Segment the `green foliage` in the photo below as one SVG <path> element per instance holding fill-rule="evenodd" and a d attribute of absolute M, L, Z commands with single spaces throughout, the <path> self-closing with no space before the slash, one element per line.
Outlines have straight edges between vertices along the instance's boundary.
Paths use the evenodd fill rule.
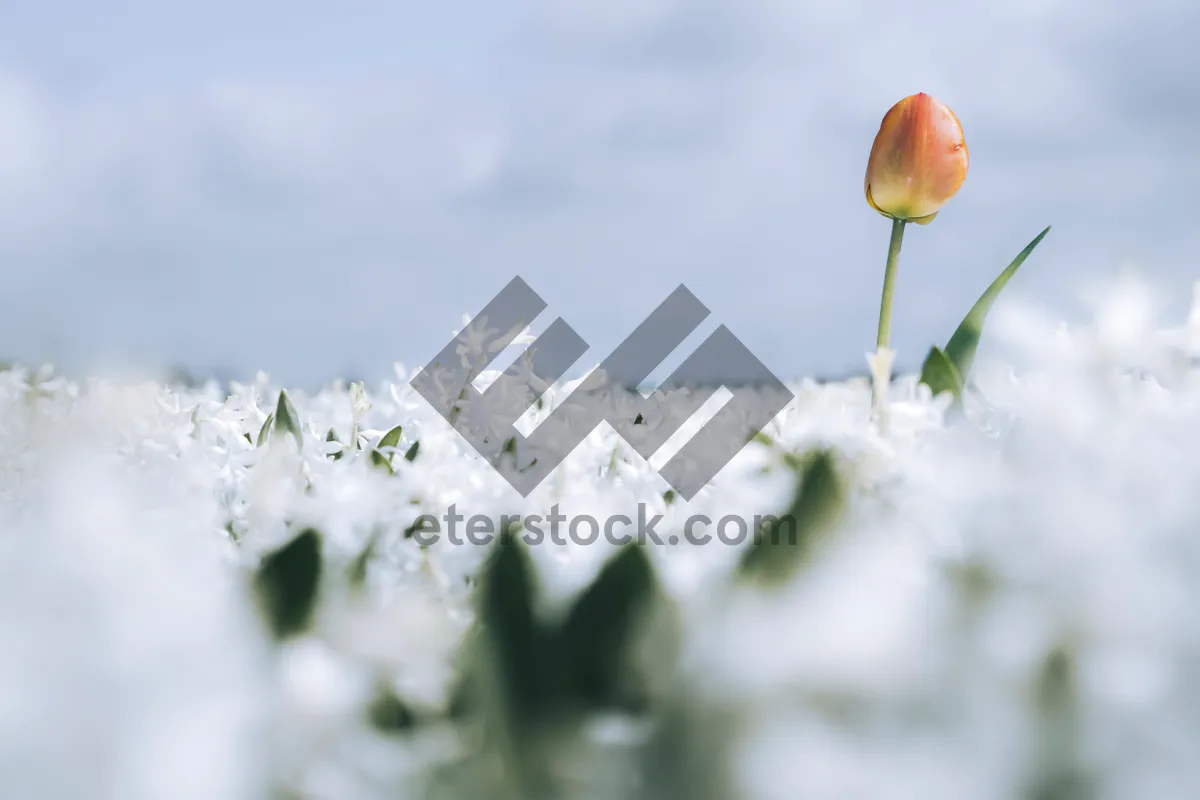
<path fill-rule="evenodd" d="M 398 446 L 402 436 L 403 431 L 401 425 L 397 425 L 382 436 L 375 448 L 381 451 L 387 448 L 394 448 Z"/>
<path fill-rule="evenodd" d="M 295 439 L 298 449 L 303 447 L 303 439 L 298 415 L 285 390 L 281 389 L 274 414 L 275 422 L 273 428 L 274 434 L 291 434 Z"/>
<path fill-rule="evenodd" d="M 268 414 L 258 434 L 256 444 L 257 448 L 263 446 L 268 440 L 274 420 L 274 412 Z"/>
<path fill-rule="evenodd" d="M 787 582 L 810 556 L 816 544 L 841 516 L 847 502 L 847 489 L 837 471 L 833 453 L 825 449 L 817 449 L 791 461 L 798 477 L 798 486 L 792 502 L 786 512 L 779 518 L 769 515 L 762 517 L 756 529 L 754 542 L 743 554 L 738 571 L 740 578 L 768 586 L 776 586 Z"/>
<path fill-rule="evenodd" d="M 631 543 L 617 552 L 559 622 L 541 619 L 535 611 L 539 589 L 528 548 L 511 528 L 502 533 L 482 573 L 476 594 L 477 622 L 461 652 L 461 680 L 453 689 L 447 713 L 456 720 L 480 722 L 487 748 L 500 759 L 505 790 L 488 785 L 487 796 L 528 797 L 562 796 L 561 773 L 552 765 L 554 748 L 547 743 L 578 734 L 579 727 L 591 713 L 604 710 L 643 711 L 648 704 L 650 675 L 633 668 L 633 649 L 659 630 L 649 626 L 662 619 L 652 612 L 670 607 L 657 602 L 665 600 L 644 547 Z"/>
<path fill-rule="evenodd" d="M 395 473 L 392 466 L 392 452 L 383 452 L 389 449 L 393 451 L 399 444 L 402 434 L 402 426 L 398 425 L 385 433 L 370 454 L 370 460 L 372 465 L 391 474 Z"/>
<path fill-rule="evenodd" d="M 403 702 L 389 685 L 381 682 L 376 688 L 375 693 L 366 710 L 368 720 L 373 728 L 382 733 L 391 735 L 409 732 L 417 726 L 417 717 L 409 707 Z"/>
<path fill-rule="evenodd" d="M 282 641 L 303 633 L 309 626 L 315 609 L 322 570 L 321 536 L 315 529 L 307 528 L 282 547 L 265 556 L 254 578 L 254 589 L 260 608 L 271 631 L 278 641 Z"/>
<path fill-rule="evenodd" d="M 931 388 L 935 395 L 950 390 L 958 402 L 963 386 L 972 366 L 987 315 L 996 300 L 1011 278 L 1050 230 L 1049 225 L 1031 241 L 1001 273 L 980 297 L 957 328 L 944 349 L 932 348 L 924 363 L 920 380 Z"/>
<path fill-rule="evenodd" d="M 334 443 L 341 444 L 334 429 L 330 428 L 326 436 L 325 441 Z M 342 459 L 345 455 L 345 449 L 328 454 L 331 459 L 336 461 Z"/>
<path fill-rule="evenodd" d="M 481 581 L 481 595 L 479 599 L 479 620 L 484 630 L 496 673 L 496 688 L 502 692 L 514 722 L 519 723 L 541 711 L 544 699 L 556 676 L 547 659 L 539 657 L 544 648 L 543 636 L 535 620 L 534 603 L 536 591 L 534 566 L 520 540 L 506 532 L 501 536 Z M 487 655 L 480 652 L 480 660 L 487 660 Z"/>
<path fill-rule="evenodd" d="M 953 562 L 948 565 L 947 576 L 951 585 L 957 590 L 959 601 L 965 610 L 971 613 L 979 612 L 993 599 L 998 589 L 998 579 L 992 568 L 983 562 L 965 561 L 963 562 Z"/>
<path fill-rule="evenodd" d="M 277 402 L 275 410 L 267 415 L 257 437 L 256 446 L 261 447 L 269 441 L 274 435 L 293 435 L 299 449 L 303 447 L 303 438 L 299 422 L 299 417 L 285 390 L 281 390 Z M 326 440 L 331 441 L 329 436 L 333 436 L 332 428 Z M 336 435 L 332 440 L 336 441 Z"/>
<path fill-rule="evenodd" d="M 1053 715 L 1065 713 L 1073 701 L 1076 688 L 1076 668 L 1074 655 L 1068 645 L 1060 642 L 1050 649 L 1045 658 L 1034 689 L 1035 702 L 1044 714 Z"/>
<path fill-rule="evenodd" d="M 1059 640 L 1046 654 L 1032 686 L 1033 704 L 1037 710 L 1039 722 L 1036 734 L 1036 758 L 1025 796 L 1031 800 L 1083 800 L 1097 796 L 1095 781 L 1086 766 L 1079 744 L 1083 727 L 1079 706 L 1078 669 L 1076 647 L 1068 640 Z"/>
<path fill-rule="evenodd" d="M 427 519 L 428 515 L 419 515 L 417 519 L 404 530 L 403 535 L 405 539 L 411 538 L 417 533 L 436 529 L 435 525 L 430 523 Z"/>
<path fill-rule="evenodd" d="M 940 348 L 934 345 L 927 356 L 921 371 L 921 382 L 929 386 L 935 397 L 948 390 L 956 399 L 960 396 L 964 386 L 962 378 L 958 370 L 945 352 Z"/>
<path fill-rule="evenodd" d="M 624 672 L 627 649 L 643 612 L 648 608 L 657 586 L 654 572 L 643 547 L 632 544 L 624 546 L 603 568 L 596 579 L 575 603 L 558 634 L 559 649 L 570 680 L 568 691 L 588 707 L 623 707 L 640 705 L 643 699 L 629 696 L 631 689 L 619 679 Z"/>
<path fill-rule="evenodd" d="M 641 707 L 646 700 L 625 666 L 637 627 L 660 594 L 657 578 L 643 546 L 628 544 L 611 558 L 559 624 L 537 620 L 534 610 L 538 586 L 526 546 L 512 531 L 502 533 L 482 577 L 478 597 L 480 636 L 470 668 L 478 679 L 487 670 L 494 678 L 473 683 L 491 687 L 493 708 L 502 707 L 508 730 L 520 730 L 541 720 L 586 709 Z M 455 692 L 460 702 L 476 694 L 466 683 Z"/>
<path fill-rule="evenodd" d="M 369 565 L 376 552 L 380 537 L 378 528 L 371 535 L 363 549 L 351 562 L 348 566 L 346 572 L 347 581 L 352 589 L 361 590 L 365 585 Z"/>

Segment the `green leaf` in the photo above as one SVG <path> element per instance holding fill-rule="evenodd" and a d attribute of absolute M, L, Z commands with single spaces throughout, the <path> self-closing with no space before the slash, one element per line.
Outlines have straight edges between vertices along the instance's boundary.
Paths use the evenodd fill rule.
<path fill-rule="evenodd" d="M 1038 712 L 1036 748 L 1039 755 L 1026 790 L 1020 793 L 1031 800 L 1059 800 L 1063 798 L 1090 798 L 1099 796 L 1096 773 L 1082 756 L 1080 744 L 1085 723 L 1080 710 L 1077 647 L 1070 635 L 1053 645 L 1045 657 L 1032 686 L 1034 702 Z"/>
<path fill-rule="evenodd" d="M 550 659 L 543 658 L 544 642 L 534 612 L 535 578 L 534 567 L 522 540 L 505 531 L 500 536 L 481 578 L 478 618 L 485 632 L 490 654 L 484 655 L 480 667 L 495 670 L 495 687 L 500 693 L 509 716 L 509 724 L 520 727 L 544 709 L 556 675 Z"/>
<path fill-rule="evenodd" d="M 263 425 L 260 429 L 257 439 L 256 446 L 260 447 L 266 443 L 274 421 L 274 413 L 269 413 L 266 418 Z"/>
<path fill-rule="evenodd" d="M 759 518 L 754 541 L 744 553 L 739 566 L 740 576 L 765 585 L 775 586 L 786 583 L 809 557 L 820 540 L 833 526 L 842 514 L 846 505 L 847 491 L 837 470 L 832 451 L 819 448 L 800 458 L 796 468 L 800 476 L 797 490 L 791 505 L 782 517 L 768 515 Z"/>
<path fill-rule="evenodd" d="M 402 435 L 402 426 L 398 425 L 385 433 L 376 446 L 377 449 L 382 450 L 389 447 L 394 448 L 398 446 Z"/>
<path fill-rule="evenodd" d="M 375 729 L 384 734 L 395 734 L 407 732 L 414 728 L 417 722 L 416 716 L 398 696 L 390 686 L 381 682 L 376 688 L 374 695 L 367 708 L 368 720 Z"/>
<path fill-rule="evenodd" d="M 330 428 L 325 439 L 326 442 L 332 442 L 342 444 L 338 438 L 334 429 Z M 344 457 L 345 453 L 345 449 L 329 454 L 329 457 L 333 460 L 337 461 Z"/>
<path fill-rule="evenodd" d="M 295 438 L 298 448 L 303 448 L 303 439 L 300 427 L 298 415 L 285 390 L 281 390 L 274 415 L 275 419 L 274 432 L 279 433 L 289 433 Z"/>
<path fill-rule="evenodd" d="M 320 534 L 315 529 L 309 528 L 304 530 L 284 546 L 265 556 L 254 578 L 255 592 L 268 625 L 277 640 L 282 641 L 299 634 L 308 628 L 315 608 L 322 567 Z"/>
<path fill-rule="evenodd" d="M 562 627 L 559 637 L 560 655 L 568 669 L 572 698 L 590 707 L 620 705 L 626 703 L 628 666 L 625 662 L 636 624 L 644 618 L 657 589 L 655 574 L 644 547 L 631 542 L 605 565 L 595 580 L 575 603 Z"/>
<path fill-rule="evenodd" d="M 1043 712 L 1050 713 L 1060 712 L 1073 701 L 1076 690 L 1076 673 L 1077 669 L 1074 655 L 1068 644 L 1061 642 L 1050 649 L 1045 658 L 1035 688 L 1036 702 Z"/>
<path fill-rule="evenodd" d="M 346 572 L 347 579 L 351 587 L 356 590 L 360 589 L 365 585 L 369 563 L 374 556 L 379 539 L 379 532 L 375 531 L 371 535 L 363 549 L 349 565 Z"/>
<path fill-rule="evenodd" d="M 948 565 L 947 574 L 950 584 L 954 588 L 963 607 L 972 612 L 978 611 L 996 595 L 999 585 L 999 580 L 993 568 L 981 561 L 954 561 Z"/>
<path fill-rule="evenodd" d="M 420 440 L 414 442 L 407 450 L 404 455 L 405 460 L 411 463 L 415 460 L 419 452 Z"/>
<path fill-rule="evenodd" d="M 411 539 L 416 533 L 420 533 L 429 530 L 436 530 L 436 526 L 429 523 L 426 519 L 427 515 L 419 515 L 416 520 L 403 531 L 403 535 L 405 539 Z M 420 502 L 415 500 L 411 503 L 416 506 Z"/>
<path fill-rule="evenodd" d="M 935 346 L 930 349 L 922 367 L 920 382 L 930 387 L 935 396 L 947 391 L 951 392 L 957 401 L 960 396 L 963 386 L 963 382 L 958 370 L 946 354 L 941 348 Z"/>
<path fill-rule="evenodd" d="M 389 459 L 377 450 L 372 449 L 369 455 L 371 465 L 376 468 L 380 469 L 390 474 L 394 474 L 394 471 L 390 463 Z"/>
<path fill-rule="evenodd" d="M 470 679 L 469 673 L 463 672 L 455 681 L 450 691 L 445 713 L 448 718 L 455 721 L 461 721 L 467 719 L 474 713 L 476 705 L 476 690 L 475 685 Z"/>
<path fill-rule="evenodd" d="M 767 434 L 762 432 L 758 432 L 751 437 L 751 441 L 757 442 L 768 447 L 774 447 L 776 442 Z"/>
<path fill-rule="evenodd" d="M 960 324 L 945 347 L 945 355 L 953 365 L 962 379 L 966 378 L 970 371 L 981 336 L 986 317 L 1000 293 L 1019 268 L 1050 230 L 1048 226 L 1035 237 L 1000 274 L 977 301 Z"/>
<path fill-rule="evenodd" d="M 402 435 L 402 426 L 398 425 L 385 433 L 370 454 L 371 464 L 376 467 L 385 470 L 390 474 L 394 474 L 391 464 L 393 454 L 381 452 L 386 448 L 394 448 L 398 446 Z"/>

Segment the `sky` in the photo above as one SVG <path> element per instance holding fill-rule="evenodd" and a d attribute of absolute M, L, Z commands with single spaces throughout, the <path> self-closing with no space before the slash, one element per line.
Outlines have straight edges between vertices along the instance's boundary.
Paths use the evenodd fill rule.
<path fill-rule="evenodd" d="M 722 323 L 782 378 L 861 371 L 874 342 L 889 224 L 865 204 L 862 177 L 882 114 L 901 97 L 923 90 L 950 105 L 963 124 L 971 159 L 968 179 L 932 225 L 907 231 L 897 281 L 892 341 L 900 366 L 916 367 L 931 343 L 942 343 L 993 277 L 1047 224 L 1054 228 L 1005 293 L 1072 319 L 1088 286 L 1135 267 L 1170 292 L 1181 320 L 1200 270 L 1200 49 L 1200 5 L 1191 0 L 1059 0 L 798 3 L 793 0 L 685 0 L 365 2 L 205 2 L 0 0 L 0 357 L 81 373 L 135 367 L 247 378 L 260 369 L 284 384 L 318 385 L 338 377 L 387 378 L 394 362 L 419 367 L 517 274 L 549 304 L 537 327 L 561 315 L 590 346 L 573 373 L 597 364 L 681 282 L 712 311 L 675 361 Z"/>

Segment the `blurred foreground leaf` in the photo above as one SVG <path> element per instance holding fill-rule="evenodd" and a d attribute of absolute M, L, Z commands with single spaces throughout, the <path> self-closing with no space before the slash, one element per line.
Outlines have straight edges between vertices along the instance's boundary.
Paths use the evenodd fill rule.
<path fill-rule="evenodd" d="M 1017 256 L 1001 273 L 980 297 L 957 328 L 944 349 L 944 356 L 957 372 L 959 380 L 954 392 L 956 400 L 960 397 L 962 386 L 970 372 L 987 315 L 1000 293 L 1019 268 L 1051 229 L 1047 225 Z M 922 370 L 921 382 L 933 388 L 935 395 L 950 388 L 945 385 L 947 377 L 945 368 L 931 351 Z"/>
<path fill-rule="evenodd" d="M 1034 688 L 1035 702 L 1043 713 L 1050 715 L 1063 715 L 1069 711 L 1074 700 L 1076 689 L 1076 670 L 1075 657 L 1068 645 L 1060 643 L 1050 649 L 1043 663 Z"/>
<path fill-rule="evenodd" d="M 544 687 L 553 679 L 545 659 L 539 658 L 543 645 L 534 615 L 535 578 L 533 566 L 525 547 L 517 537 L 506 531 L 501 535 L 481 581 L 482 590 L 479 614 L 498 674 L 499 686 L 505 697 L 510 711 L 521 718 L 538 710 Z"/>
<path fill-rule="evenodd" d="M 626 661 L 639 623 L 645 620 L 660 587 L 644 547 L 632 543 L 621 548 L 575 601 L 560 624 L 537 620 L 534 613 L 535 583 L 526 545 L 513 532 L 504 532 L 482 580 L 479 617 L 496 668 L 501 671 L 500 686 L 515 717 L 520 721 L 570 710 L 623 707 L 633 701 Z"/>
<path fill-rule="evenodd" d="M 537 583 L 527 546 L 511 529 L 503 532 L 481 577 L 477 596 L 479 624 L 468 650 L 461 682 L 453 689 L 450 712 L 455 717 L 481 715 L 490 746 L 501 760 L 514 797 L 557 796 L 553 764 L 557 743 L 578 734 L 578 726 L 592 713 L 602 710 L 640 711 L 648 696 L 638 683 L 642 676 L 629 663 L 639 626 L 653 617 L 651 601 L 662 594 L 644 547 L 632 543 L 618 551 L 560 621 L 541 620 L 535 615 Z M 501 790 L 488 786 L 490 796 Z"/>
<path fill-rule="evenodd" d="M 1053 646 L 1046 655 L 1034 680 L 1032 698 L 1037 711 L 1036 747 L 1029 787 L 1025 796 L 1031 800 L 1082 800 L 1098 796 L 1096 782 L 1085 765 L 1086 761 L 1080 748 L 1083 726 L 1080 712 L 1077 657 L 1075 645 L 1070 640 L 1062 640 Z"/>
<path fill-rule="evenodd" d="M 646 610 L 656 588 L 655 574 L 643 547 L 628 543 L 606 564 L 595 580 L 575 603 L 562 628 L 559 641 L 562 655 L 571 678 L 570 690 L 574 697 L 591 707 L 610 707 L 627 705 L 630 700 L 624 680 L 627 647 L 632 640 L 635 627 Z"/>
<path fill-rule="evenodd" d="M 755 533 L 755 540 L 743 555 L 739 567 L 739 576 L 766 585 L 779 585 L 787 582 L 808 558 L 819 539 L 837 521 L 845 507 L 847 490 L 837 472 L 833 452 L 819 448 L 800 458 L 796 468 L 799 478 L 798 489 L 790 506 L 781 518 L 768 515 L 761 518 Z"/>
<path fill-rule="evenodd" d="M 372 532 L 365 545 L 358 555 L 351 561 L 346 570 L 347 581 L 352 589 L 360 590 L 365 586 L 369 565 L 376 552 L 380 539 L 380 531 L 377 529 Z"/>
<path fill-rule="evenodd" d="M 416 726 L 417 720 L 413 712 L 394 691 L 390 685 L 381 682 L 376 688 L 374 696 L 366 710 L 368 719 L 374 729 L 385 734 L 395 734 L 408 732 Z"/>
<path fill-rule="evenodd" d="M 427 514 L 420 514 L 403 532 L 404 539 L 411 539 L 418 533 L 422 533 L 426 531 L 437 531 L 436 519 L 430 520 L 431 515 Z"/>
<path fill-rule="evenodd" d="M 315 608 L 322 567 L 320 534 L 315 529 L 307 528 L 285 545 L 265 556 L 255 576 L 254 586 L 260 607 L 273 634 L 281 641 L 303 632 L 309 626 Z"/>

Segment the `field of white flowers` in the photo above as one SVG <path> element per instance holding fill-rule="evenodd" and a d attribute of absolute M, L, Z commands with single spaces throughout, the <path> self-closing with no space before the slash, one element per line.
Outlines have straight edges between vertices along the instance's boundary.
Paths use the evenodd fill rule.
<path fill-rule="evenodd" d="M 1200 782 L 1200 530 L 1200 305 L 1186 323 L 1159 318 L 1154 295 L 1141 283 L 1124 281 L 1097 302 L 1091 324 L 1062 327 L 1049 315 L 1005 305 L 988 325 L 996 353 L 980 361 L 960 412 L 906 375 L 891 383 L 882 420 L 872 420 L 869 383 L 791 383 L 797 399 L 690 503 L 671 496 L 663 478 L 604 425 L 528 498 L 522 498 L 411 390 L 402 367 L 393 383 L 302 393 L 269 382 L 191 390 L 162 384 L 57 378 L 49 369 L 0 372 L 0 797 L 111 800 L 349 800 L 377 798 L 979 799 L 1197 798 Z M 663 517 L 656 530 L 670 534 L 690 515 L 795 513 L 802 523 L 798 542 L 632 545 L 419 543 L 412 527 L 421 514 L 546 514 L 635 515 L 639 502 Z"/>

